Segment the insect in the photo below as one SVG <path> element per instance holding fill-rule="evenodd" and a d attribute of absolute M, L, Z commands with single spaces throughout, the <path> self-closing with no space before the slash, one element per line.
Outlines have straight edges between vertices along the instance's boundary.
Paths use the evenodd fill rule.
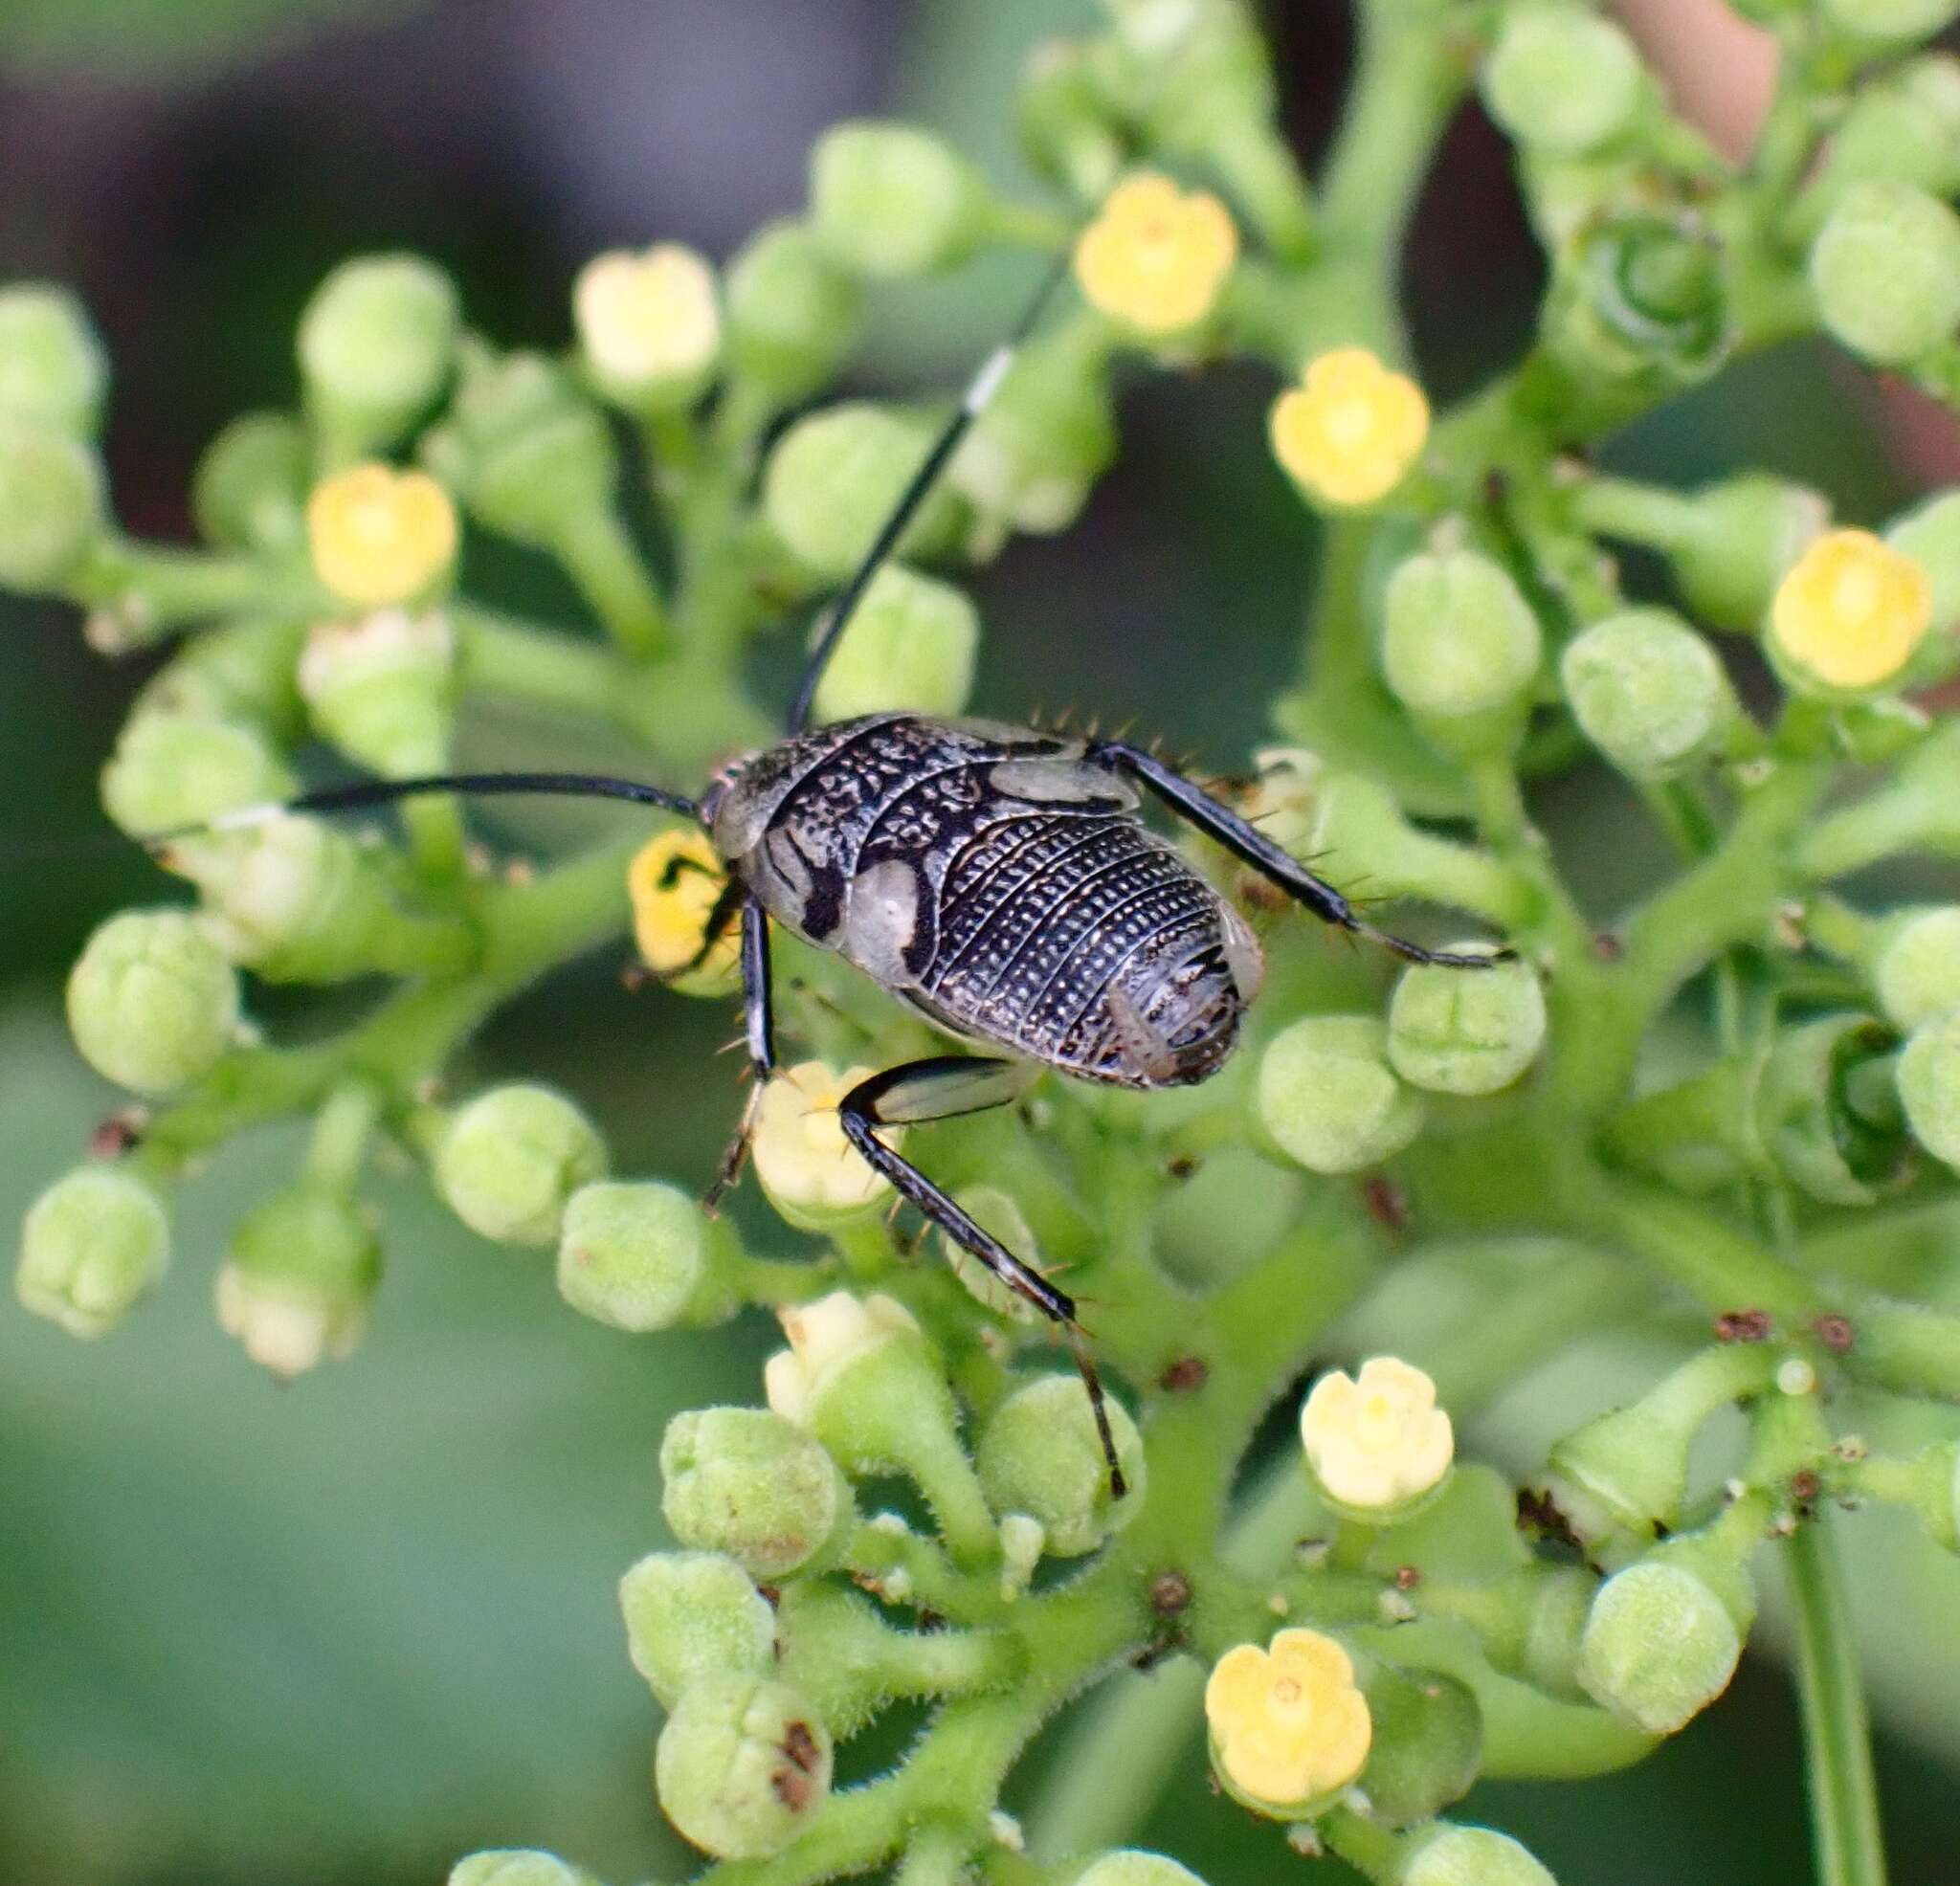
<path fill-rule="evenodd" d="M 695 962 L 739 924 L 746 1044 L 755 1081 L 738 1132 L 708 1194 L 711 1207 L 739 1176 L 764 1079 L 775 1067 L 769 922 L 841 955 L 968 1050 L 907 1062 L 870 1076 L 843 1097 L 838 1113 L 849 1143 L 904 1198 L 1066 1334 L 1085 1381 L 1114 1491 L 1124 1491 L 1100 1386 L 1071 1298 L 991 1235 L 918 1167 L 877 1137 L 880 1127 L 942 1120 L 1013 1102 L 1048 1068 L 1091 1083 L 1149 1090 L 1204 1081 L 1229 1058 L 1263 972 L 1260 946 L 1240 913 L 1139 816 L 1147 794 L 1320 918 L 1414 961 L 1481 970 L 1500 957 L 1435 952 L 1371 928 L 1345 898 L 1218 799 L 1138 745 L 984 721 L 894 712 L 811 727 L 815 689 L 853 612 L 1033 326 L 1058 271 L 979 373 L 822 624 L 779 743 L 723 766 L 699 801 L 640 782 L 560 773 L 457 774 L 341 786 L 224 814 L 206 830 L 235 830 L 289 811 L 338 811 L 428 792 L 551 793 L 622 799 L 680 813 L 702 824 L 727 871 Z"/>

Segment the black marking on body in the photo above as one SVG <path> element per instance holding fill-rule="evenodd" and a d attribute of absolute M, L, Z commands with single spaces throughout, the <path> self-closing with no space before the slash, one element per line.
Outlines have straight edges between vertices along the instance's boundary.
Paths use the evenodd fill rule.
<path fill-rule="evenodd" d="M 844 954 L 945 1031 L 1096 1079 L 1138 1086 L 1184 1083 L 1213 1073 L 1236 1038 L 1244 992 L 1235 980 L 1233 952 L 1257 951 L 1242 924 L 1178 853 L 1142 825 L 1129 784 L 1075 741 L 976 722 L 942 722 L 903 715 L 877 717 L 799 735 L 731 771 L 711 813 L 718 845 L 749 847 L 728 862 L 780 922 Z"/>

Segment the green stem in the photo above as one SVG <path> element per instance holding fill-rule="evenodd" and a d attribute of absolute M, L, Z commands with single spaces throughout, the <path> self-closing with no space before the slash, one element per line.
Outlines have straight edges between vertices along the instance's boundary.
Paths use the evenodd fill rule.
<path fill-rule="evenodd" d="M 638 553 L 616 516 L 607 509 L 570 511 L 562 521 L 553 544 L 555 552 L 622 654 L 641 662 L 672 654 L 675 641 L 667 612 Z"/>
<path fill-rule="evenodd" d="M 1576 489 L 1572 500 L 1573 518 L 1588 533 L 1611 537 L 1663 551 L 1672 550 L 1689 537 L 1698 515 L 1693 501 L 1672 491 L 1626 479 L 1597 476 Z"/>
<path fill-rule="evenodd" d="M 1796 1625 L 1796 1660 L 1813 1832 L 1819 1886 L 1884 1886 L 1886 1871 L 1865 1698 L 1852 1617 L 1828 1514 L 1821 1513 L 1791 1533 L 1784 1549 Z"/>

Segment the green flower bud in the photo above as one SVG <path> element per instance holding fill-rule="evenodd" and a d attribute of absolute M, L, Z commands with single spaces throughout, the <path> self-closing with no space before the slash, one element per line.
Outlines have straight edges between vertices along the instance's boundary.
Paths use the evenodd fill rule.
<path fill-rule="evenodd" d="M 717 1552 L 662 1552 L 643 1557 L 621 1577 L 619 1595 L 632 1662 L 662 1704 L 672 1710 L 692 1681 L 719 1673 L 762 1676 L 774 1667 L 775 1612 L 736 1560 Z"/>
<path fill-rule="evenodd" d="M 228 548 L 274 552 L 296 551 L 306 542 L 305 504 L 310 486 L 309 450 L 302 427 L 290 415 L 278 412 L 252 412 L 235 419 L 218 433 L 200 458 L 193 478 L 190 506 L 199 530 L 209 542 Z"/>
<path fill-rule="evenodd" d="M 1114 406 L 1109 388 L 1105 329 L 1101 322 L 1082 322 L 1059 329 L 1019 349 L 1007 375 L 948 466 L 948 481 L 970 500 L 979 514 L 1002 527 L 1049 535 L 1066 528 L 1080 513 L 1096 479 L 1113 459 L 1116 448 Z"/>
<path fill-rule="evenodd" d="M 1585 224 L 1557 256 L 1541 322 L 1542 354 L 1530 364 L 1524 402 L 1534 415 L 1562 430 L 1588 426 L 1601 430 L 1712 372 L 1726 355 L 1734 335 L 1726 299 L 1726 268 L 1720 239 L 1710 228 L 1687 213 L 1670 217 L 1641 214 Z"/>
<path fill-rule="evenodd" d="M 1960 1008 L 1960 905 L 1946 905 L 1914 913 L 1889 933 L 1873 968 L 1879 1001 L 1888 1018 L 1903 1031 L 1913 1031 Z"/>
<path fill-rule="evenodd" d="M 1042 1377 L 1014 1391 L 992 1414 L 980 1440 L 976 1456 L 981 1484 L 995 1514 L 1022 1513 L 1040 1522 L 1049 1553 L 1066 1558 L 1089 1553 L 1130 1521 L 1142 1508 L 1147 1487 L 1142 1440 L 1127 1411 L 1114 1400 L 1105 1404 L 1118 1457 L 1128 1489 L 1122 1499 L 1111 1498 L 1108 1472 L 1086 1392 L 1079 1377 L 1056 1374 Z"/>
<path fill-rule="evenodd" d="M 1896 1036 L 1861 1015 L 1835 1015 L 1780 1031 L 1755 1083 L 1752 1124 L 1756 1142 L 1768 1157 L 1774 1176 L 1793 1183 L 1810 1197 L 1826 1204 L 1860 1206 L 1876 1203 L 1884 1190 L 1909 1180 L 1914 1163 L 1900 1113 L 1892 1073 Z"/>
<path fill-rule="evenodd" d="M 201 1077 L 216 1064 L 233 1043 L 239 1023 L 239 993 L 234 968 L 187 912 L 171 909 L 128 911 L 109 919 L 92 934 L 67 983 L 67 1011 L 72 1033 L 84 1058 L 109 1080 L 144 1095 L 165 1095 Z"/>
<path fill-rule="evenodd" d="M 396 903 L 384 854 L 318 819 L 283 815 L 214 840 L 173 848 L 168 861 L 203 892 L 203 928 L 231 959 L 269 981 L 326 984 L 372 973 L 414 973 L 464 966 L 477 944 L 466 918 L 412 918 Z"/>
<path fill-rule="evenodd" d="M 1225 1147 L 1204 1158 L 1194 1173 L 1164 1191 L 1154 1211 L 1153 1257 L 1173 1280 L 1192 1290 L 1208 1290 L 1232 1279 L 1272 1248 L 1296 1225 L 1305 1188 L 1302 1174 L 1249 1147 Z"/>
<path fill-rule="evenodd" d="M 660 1451 L 664 1519 L 684 1545 L 726 1553 L 756 1579 L 771 1583 L 806 1568 L 820 1567 L 856 1520 L 852 1496 L 837 1466 L 817 1439 L 776 1412 L 744 1408 L 721 1408 L 679 1413 L 668 1425 Z"/>
<path fill-rule="evenodd" d="M 806 223 L 784 220 L 766 225 L 729 263 L 725 283 L 726 349 L 736 373 L 756 383 L 785 405 L 800 401 L 822 387 L 835 371 L 857 332 L 862 294 L 855 278 L 836 266 Z"/>
<path fill-rule="evenodd" d="M 167 717 L 204 721 L 238 721 L 253 726 L 275 743 L 298 737 L 302 719 L 296 678 L 297 661 L 304 626 L 289 618 L 246 619 L 218 624 L 191 636 L 137 695 L 130 721 Z"/>
<path fill-rule="evenodd" d="M 818 724 L 895 709 L 944 717 L 955 716 L 966 706 L 970 691 L 979 632 L 978 611 L 964 591 L 896 564 L 886 564 L 873 579 L 835 649 L 816 692 L 814 713 Z"/>
<path fill-rule="evenodd" d="M 1832 25 L 1860 39 L 1887 42 L 1921 41 L 1939 32 L 1960 12 L 1960 0 L 1819 0 L 1821 13 Z"/>
<path fill-rule="evenodd" d="M 1473 550 L 1456 550 L 1410 557 L 1397 567 L 1385 591 L 1382 663 L 1389 688 L 1414 712 L 1444 721 L 1486 715 L 1516 704 L 1535 675 L 1543 648 L 1538 621 L 1509 575 L 1494 561 Z"/>
<path fill-rule="evenodd" d="M 225 1331 L 240 1341 L 252 1361 L 288 1380 L 316 1366 L 323 1357 L 341 1361 L 351 1354 L 366 1332 L 371 1301 L 380 1280 L 381 1254 L 369 1222 L 333 1187 L 304 1181 L 271 1199 L 237 1227 L 215 1286 L 217 1319 Z"/>
<path fill-rule="evenodd" d="M 1682 517 L 1681 534 L 1667 548 L 1682 596 L 1696 615 L 1716 628 L 1737 633 L 1755 633 L 1766 619 L 1778 586 L 1829 521 L 1829 501 L 1811 489 L 1762 473 L 1748 473 L 1695 492 Z"/>
<path fill-rule="evenodd" d="M 599 1183 L 582 1187 L 567 1205 L 557 1261 L 559 1292 L 574 1309 L 614 1328 L 640 1334 L 684 1324 L 700 1326 L 724 1320 L 740 1301 L 727 1273 L 735 1252 L 735 1235 L 723 1220 L 710 1218 L 693 1196 L 667 1183 Z"/>
<path fill-rule="evenodd" d="M 101 777 L 101 799 L 109 816 L 123 832 L 139 836 L 203 825 L 227 810 L 286 799 L 297 788 L 258 732 L 239 723 L 173 714 L 143 715 L 126 723 Z"/>
<path fill-rule="evenodd" d="M 1205 1886 L 1204 1880 L 1169 1856 L 1142 1850 L 1116 1850 L 1100 1855 L 1077 1876 L 1076 1886 Z"/>
<path fill-rule="evenodd" d="M 1960 217 L 1942 201 L 1909 185 L 1873 181 L 1851 188 L 1829 216 L 1811 250 L 1808 272 L 1824 327 L 1854 353 L 1879 366 L 1906 366 L 1949 338 L 1960 320 Z"/>
<path fill-rule="evenodd" d="M 1609 1578 L 1593 1603 L 1582 1641 L 1579 1679 L 1596 1702 L 1649 1733 L 1667 1734 L 1678 1730 L 1726 1689 L 1740 1657 L 1742 1638 L 1734 1619 L 1715 1590 L 1686 1566 L 1647 1558 Z"/>
<path fill-rule="evenodd" d="M 1100 203 L 1118 179 L 1125 161 L 1125 144 L 1098 75 L 1098 48 L 1087 42 L 1055 39 L 1036 44 L 1024 64 L 1014 104 L 1014 122 L 1020 151 L 1031 171 L 1086 204 Z"/>
<path fill-rule="evenodd" d="M 656 1752 L 655 1781 L 662 1807 L 673 1824 L 691 1843 L 720 1859 L 762 1858 L 779 1852 L 810 1825 L 829 1799 L 833 1761 L 830 1732 L 802 1696 L 785 1684 L 729 1672 L 702 1675 L 682 1695 L 661 1733 Z"/>
<path fill-rule="evenodd" d="M 1388 1059 L 1388 1029 L 1377 1016 L 1322 1015 L 1304 1018 L 1276 1035 L 1261 1057 L 1258 1074 L 1257 1105 L 1261 1123 L 1281 1149 L 1307 1169 L 1328 1175 L 1361 1170 L 1392 1157 L 1415 1137 L 1424 1118 L 1421 1098 L 1400 1085 Z"/>
<path fill-rule="evenodd" d="M 307 410 L 323 437 L 326 462 L 337 465 L 360 458 L 392 443 L 437 401 L 453 369 L 461 316 L 450 277 L 433 264 L 412 254 L 353 257 L 330 273 L 307 304 L 298 329 L 298 355 Z"/>
<path fill-rule="evenodd" d="M 954 1194 L 954 1203 L 970 1218 L 1033 1267 L 1040 1268 L 1039 1243 L 1014 1197 L 998 1187 L 984 1184 L 963 1187 Z M 991 1273 L 959 1244 L 942 1231 L 936 1234 L 942 1255 L 969 1294 L 992 1315 L 1016 1321 L 1030 1321 L 1037 1313 L 1031 1303 Z"/>
<path fill-rule="evenodd" d="M 298 668 L 298 684 L 317 729 L 351 759 L 381 775 L 403 776 L 441 770 L 447 760 L 455 697 L 455 642 L 447 616 L 437 610 L 415 615 L 403 610 L 383 609 L 350 620 L 319 622 L 309 631 Z"/>
<path fill-rule="evenodd" d="M 764 1369 L 769 1409 L 812 1431 L 851 1474 L 903 1473 L 918 1484 L 955 1554 L 968 1559 L 991 1555 L 996 1542 L 993 1522 L 958 1438 L 957 1414 L 943 1367 L 909 1313 L 890 1297 L 877 1295 L 861 1299 L 841 1290 L 816 1300 L 778 1311 L 791 1346 L 770 1357 Z"/>
<path fill-rule="evenodd" d="M 1808 242 L 1849 189 L 1863 182 L 1885 181 L 1908 185 L 1944 199 L 1960 186 L 1960 62 L 1943 55 L 1914 61 L 1882 83 L 1859 92 L 1833 134 L 1816 174 L 1802 191 L 1788 222 L 1789 232 Z"/>
<path fill-rule="evenodd" d="M 833 406 L 796 421 L 776 442 L 764 468 L 761 501 L 767 520 L 793 554 L 821 578 L 842 581 L 856 569 L 929 449 L 933 427 L 921 417 L 863 401 Z M 956 495 L 943 486 L 928 501 L 899 545 L 900 556 L 917 561 L 946 552 L 959 531 L 961 504 Z"/>
<path fill-rule="evenodd" d="M 1596 149 L 1630 127 L 1641 102 L 1644 74 L 1638 54 L 1622 29 L 1576 5 L 1547 4 L 1511 7 L 1481 76 L 1482 98 L 1494 120 L 1517 141 L 1531 150 L 1574 157 Z"/>
<path fill-rule="evenodd" d="M 92 437 L 98 430 L 109 375 L 107 356 L 83 305 L 70 290 L 51 283 L 18 282 L 0 288 L 0 412 L 80 438 Z"/>
<path fill-rule="evenodd" d="M 578 513 L 611 509 L 618 472 L 617 447 L 601 410 L 579 390 L 568 372 L 540 354 L 519 352 L 499 356 L 479 344 L 465 346 L 459 382 L 448 423 L 425 435 L 420 454 L 428 469 L 457 493 L 474 517 L 490 529 L 535 547 L 557 550 Z"/>
<path fill-rule="evenodd" d="M 933 273 L 964 258 L 989 232 L 991 196 L 978 172 L 940 138 L 913 126 L 858 120 L 835 125 L 820 136 L 812 152 L 810 171 L 811 222 L 817 235 L 838 261 L 868 277 L 897 277 Z"/>
<path fill-rule="evenodd" d="M 459 1860 L 448 1875 L 447 1886 L 598 1886 L 594 1876 L 546 1852 L 535 1850 L 486 1850 Z"/>
<path fill-rule="evenodd" d="M 1508 1836 L 1482 1827 L 1439 1823 L 1435 1828 L 1412 1833 L 1397 1859 L 1392 1886 L 1557 1886 L 1550 1873 L 1519 1843 Z"/>
<path fill-rule="evenodd" d="M 1953 1011 L 1925 1024 L 1913 1033 L 1897 1064 L 1898 1093 L 1913 1133 L 1923 1146 L 1948 1165 L 1960 1168 L 1960 1011 Z"/>
<path fill-rule="evenodd" d="M 1427 1821 L 1467 1793 L 1477 1777 L 1482 1750 L 1482 1715 L 1474 1694 L 1458 1678 L 1433 1671 L 1410 1672 L 1377 1660 L 1364 1674 L 1361 1685 L 1373 1728 L 1369 1757 L 1356 1784 L 1368 1798 L 1371 1817 L 1392 1829 L 1409 1828 Z"/>
<path fill-rule="evenodd" d="M 1536 972 L 1524 962 L 1508 962 L 1474 975 L 1440 965 L 1413 965 L 1403 972 L 1391 1000 L 1387 1042 L 1389 1059 L 1404 1080 L 1431 1091 L 1469 1096 L 1494 1093 L 1515 1081 L 1535 1059 L 1545 1038 L 1547 1020 L 1543 990 Z M 1450 945 L 1459 952 L 1487 953 L 1490 947 L 1473 941 Z"/>
<path fill-rule="evenodd" d="M 1698 1432 L 1719 1409 L 1770 1387 L 1774 1358 L 1763 1344 L 1730 1344 L 1708 1348 L 1688 1361 L 1630 1406 L 1597 1416 L 1555 1443 L 1548 1454 L 1548 1491 L 1582 1541 L 1597 1542 L 1621 1528 L 1648 1537 L 1679 1521 L 1687 1480 L 1689 1450 Z"/>
<path fill-rule="evenodd" d="M 1893 522 L 1884 533 L 1885 542 L 1894 549 L 1914 559 L 1926 573 L 1932 591 L 1931 645 L 1960 627 L 1960 491 L 1949 490 L 1934 496 Z"/>
<path fill-rule="evenodd" d="M 604 1176 L 608 1163 L 605 1143 L 582 1112 L 561 1094 L 540 1085 L 515 1083 L 492 1089 L 474 1099 L 453 1118 L 434 1156 L 434 1175 L 438 1190 L 460 1218 L 482 1236 L 497 1242 L 549 1248 L 559 1240 L 567 1202 L 582 1187 Z"/>
<path fill-rule="evenodd" d="M 105 1166 L 83 1166 L 69 1173 L 43 1191 L 26 1214 L 15 1281 L 16 1294 L 27 1310 L 55 1321 L 74 1337 L 92 1339 L 111 1331 L 163 1277 L 170 1257 L 169 1225 L 155 1192 L 133 1175 Z"/>
<path fill-rule="evenodd" d="M 1597 622 L 1569 644 L 1561 659 L 1561 678 L 1569 700 L 1586 737 L 1616 766 L 1637 780 L 1660 780 L 1681 772 L 1715 747 L 1739 712 L 1721 661 L 1709 645 L 1669 611 L 1652 608 L 1625 610 Z"/>
<path fill-rule="evenodd" d="M 102 532 L 105 500 L 100 464 L 92 451 L 68 433 L 0 410 L 0 586 L 28 593 L 54 593 L 75 575 Z"/>

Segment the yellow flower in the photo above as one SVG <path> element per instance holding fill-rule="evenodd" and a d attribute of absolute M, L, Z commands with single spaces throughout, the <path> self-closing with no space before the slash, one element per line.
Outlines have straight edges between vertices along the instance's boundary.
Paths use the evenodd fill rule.
<path fill-rule="evenodd" d="M 1861 689 L 1886 682 L 1902 671 L 1930 628 L 1932 604 L 1929 580 L 1923 565 L 1863 529 L 1835 529 L 1818 538 L 1782 580 L 1771 605 L 1771 632 L 1775 649 L 1802 675 L 1833 688 Z"/>
<path fill-rule="evenodd" d="M 428 475 L 369 461 L 330 476 L 314 488 L 307 504 L 307 525 L 313 566 L 323 585 L 346 601 L 368 608 L 406 602 L 429 588 L 455 560 L 459 535 L 456 509 L 445 489 Z"/>
<path fill-rule="evenodd" d="M 1319 355 L 1307 366 L 1303 386 L 1281 394 L 1269 416 L 1273 452 L 1288 474 L 1311 494 L 1335 505 L 1364 505 L 1381 499 L 1399 482 L 1418 457 L 1428 434 L 1430 414 L 1426 398 L 1414 380 L 1388 368 L 1365 347 L 1342 347 Z"/>
<path fill-rule="evenodd" d="M 1168 176 L 1141 171 L 1112 189 L 1097 218 L 1077 239 L 1073 268 L 1085 298 L 1102 313 L 1149 334 L 1169 334 L 1190 327 L 1210 312 L 1237 255 L 1237 231 L 1219 199 L 1204 191 L 1182 192 Z"/>
<path fill-rule="evenodd" d="M 646 965 L 682 993 L 718 996 L 730 992 L 739 983 L 740 924 L 731 921 L 699 965 L 689 969 L 702 949 L 709 918 L 727 880 L 724 866 L 704 833 L 677 827 L 654 836 L 635 856 L 628 870 L 628 890 L 633 911 L 635 944 Z"/>
<path fill-rule="evenodd" d="M 721 328 L 713 273 L 702 256 L 680 245 L 660 244 L 638 254 L 621 250 L 604 253 L 584 265 L 572 289 L 574 320 L 583 350 L 598 376 L 611 387 L 626 392 L 641 391 L 670 383 L 698 381 L 713 363 L 720 347 Z"/>
<path fill-rule="evenodd" d="M 765 1084 L 758 1108 L 753 1142 L 753 1155 L 758 1178 L 779 1212 L 798 1226 L 816 1231 L 876 1204 L 888 1189 L 887 1183 L 870 1167 L 844 1136 L 837 1111 L 842 1097 L 875 1071 L 867 1067 L 854 1067 L 838 1073 L 821 1061 L 811 1061 L 778 1072 Z M 896 1140 L 896 1129 L 884 1128 L 879 1137 L 890 1143 Z"/>
<path fill-rule="evenodd" d="M 861 1299 L 845 1291 L 836 1291 L 807 1304 L 787 1306 L 778 1313 L 790 1348 L 772 1354 L 764 1366 L 765 1395 L 770 1410 L 801 1426 L 809 1425 L 814 1401 L 844 1369 L 895 1336 L 919 1333 L 918 1321 L 895 1299 L 880 1293 Z"/>
<path fill-rule="evenodd" d="M 1337 1370 L 1321 1377 L 1304 1402 L 1300 1418 L 1301 1438 L 1312 1472 L 1325 1492 L 1340 1506 L 1369 1512 L 1401 1506 L 1425 1495 L 1440 1482 L 1452 1463 L 1454 1441 L 1450 1415 L 1437 1407 L 1435 1384 L 1422 1370 L 1392 1357 L 1380 1357 L 1364 1363 L 1355 1380 Z"/>
<path fill-rule="evenodd" d="M 1206 1686 L 1205 1704 L 1215 1767 L 1230 1789 L 1248 1805 L 1310 1813 L 1353 1780 L 1364 1768 L 1373 1732 L 1367 1703 L 1357 1687 L 1350 1658 L 1339 1643 L 1318 1631 L 1296 1628 L 1280 1631 L 1266 1651 L 1248 1643 L 1232 1648 L 1214 1667 Z"/>

